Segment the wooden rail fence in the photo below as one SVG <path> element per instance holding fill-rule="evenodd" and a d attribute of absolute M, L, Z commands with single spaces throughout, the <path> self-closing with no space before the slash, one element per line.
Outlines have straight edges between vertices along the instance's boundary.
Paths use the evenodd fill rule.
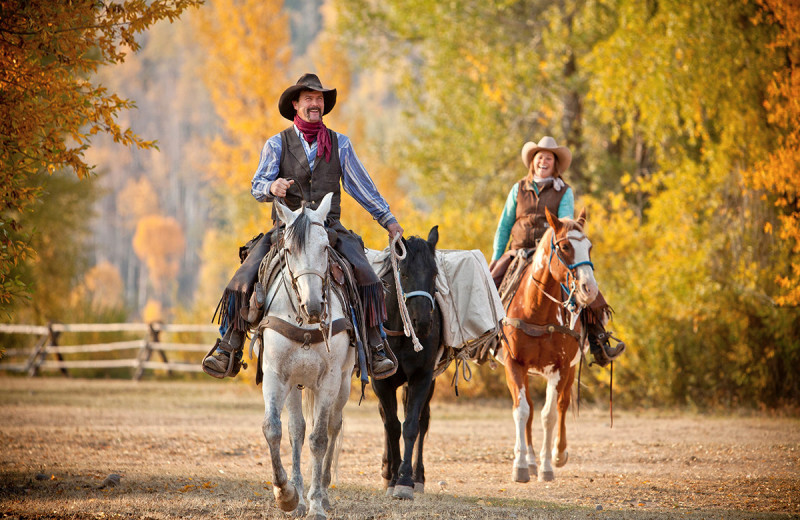
<path fill-rule="evenodd" d="M 158 370 L 192 372 L 202 372 L 200 355 L 193 361 L 169 361 L 166 352 L 189 352 L 206 353 L 212 343 L 202 344 L 166 342 L 161 340 L 161 333 L 218 333 L 218 328 L 213 325 L 182 324 L 152 323 L 81 324 L 61 324 L 55 323 L 43 326 L 0 324 L 0 334 L 25 334 L 39 337 L 32 348 L 7 348 L 0 359 L 0 371 L 19 372 L 34 376 L 45 370 L 60 370 L 64 376 L 69 376 L 68 369 L 96 369 L 129 367 L 133 369 L 133 379 L 140 380 L 145 370 Z M 59 346 L 59 339 L 63 333 L 78 333 L 82 332 L 116 332 L 141 333 L 146 336 L 142 339 L 105 343 Z M 64 354 L 73 354 L 110 352 L 123 350 L 137 350 L 136 357 L 119 359 L 65 360 Z M 158 353 L 160 360 L 151 360 L 153 353 Z M 46 359 L 49 354 L 56 359 Z"/>

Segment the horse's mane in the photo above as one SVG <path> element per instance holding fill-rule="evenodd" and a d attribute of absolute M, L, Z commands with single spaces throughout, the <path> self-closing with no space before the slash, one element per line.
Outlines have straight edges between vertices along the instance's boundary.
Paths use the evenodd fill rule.
<path fill-rule="evenodd" d="M 305 211 L 300 214 L 290 226 L 288 226 L 285 232 L 284 238 L 286 246 L 293 254 L 301 254 L 304 250 L 311 223 L 310 219 Z"/>

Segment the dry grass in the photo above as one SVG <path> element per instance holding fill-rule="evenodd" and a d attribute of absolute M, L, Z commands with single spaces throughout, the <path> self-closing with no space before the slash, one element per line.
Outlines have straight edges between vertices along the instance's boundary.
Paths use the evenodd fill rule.
<path fill-rule="evenodd" d="M 360 405 L 352 400 L 345 409 L 345 437 L 337 484 L 330 494 L 334 502 L 333 518 L 355 519 L 436 518 L 490 519 L 529 518 L 800 518 L 800 421 L 792 418 L 761 417 L 708 417 L 669 412 L 617 412 L 613 429 L 609 429 L 607 410 L 586 409 L 568 421 L 570 460 L 551 483 L 510 483 L 513 437 L 509 402 L 461 400 L 454 403 L 434 402 L 432 425 L 426 445 L 427 493 L 408 503 L 384 498 L 379 471 L 382 448 L 382 428 L 374 399 Z M 259 389 L 229 381 L 189 382 L 0 378 L 0 514 L 8 518 L 120 518 L 145 519 L 212 518 L 254 519 L 287 517 L 273 505 L 266 443 L 261 432 L 263 405 Z M 111 472 L 122 476 L 119 486 L 98 488 Z"/>

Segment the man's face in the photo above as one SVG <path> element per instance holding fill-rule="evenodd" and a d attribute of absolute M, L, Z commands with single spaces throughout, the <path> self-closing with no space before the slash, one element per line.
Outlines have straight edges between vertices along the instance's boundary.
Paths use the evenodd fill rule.
<path fill-rule="evenodd" d="M 310 123 L 315 123 L 321 121 L 324 110 L 324 98 L 322 92 L 305 90 L 300 93 L 298 100 L 292 102 L 294 108 L 301 119 Z"/>
<path fill-rule="evenodd" d="M 535 175 L 540 178 L 547 178 L 551 176 L 555 173 L 555 157 L 552 152 L 543 150 L 536 153 L 531 163 L 532 170 Z"/>

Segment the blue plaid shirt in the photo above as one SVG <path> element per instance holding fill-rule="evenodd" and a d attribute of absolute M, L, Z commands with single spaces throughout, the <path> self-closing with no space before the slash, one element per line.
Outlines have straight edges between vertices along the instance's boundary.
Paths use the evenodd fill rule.
<path fill-rule="evenodd" d="M 358 158 L 348 137 L 337 132 L 340 162 L 343 175 L 342 183 L 345 192 L 354 198 L 379 224 L 385 228 L 392 223 L 397 221 L 391 212 L 388 204 L 378 191 L 373 181 Z M 282 141 L 280 133 L 269 138 L 262 149 L 259 164 L 252 180 L 251 194 L 260 202 L 271 202 L 274 197 L 269 191 L 272 183 L 278 178 L 279 170 L 279 164 L 282 152 Z M 310 167 L 312 167 L 317 154 L 317 142 L 309 143 L 301 137 L 299 129 L 293 125 L 294 130 L 301 139 Z"/>

